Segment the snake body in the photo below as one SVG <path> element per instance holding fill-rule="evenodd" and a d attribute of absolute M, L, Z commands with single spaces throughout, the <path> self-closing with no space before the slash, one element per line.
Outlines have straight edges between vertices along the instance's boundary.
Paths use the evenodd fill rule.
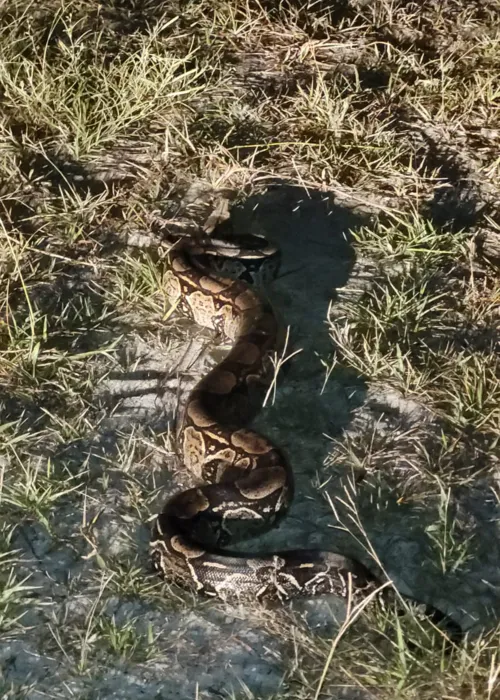
<path fill-rule="evenodd" d="M 225 358 L 194 387 L 177 422 L 177 447 L 182 464 L 196 479 L 199 484 L 172 497 L 154 523 L 151 544 L 153 564 L 160 573 L 170 580 L 204 594 L 222 599 L 277 600 L 282 602 L 294 597 L 332 593 L 352 600 L 374 594 L 382 605 L 395 603 L 398 614 L 402 614 L 401 598 L 385 579 L 377 578 L 360 562 L 335 552 L 310 549 L 276 552 L 263 556 L 234 555 L 226 547 L 235 537 L 248 536 L 274 525 L 286 511 L 293 494 L 293 477 L 283 453 L 265 437 L 246 427 L 260 404 L 255 401 L 273 376 L 272 357 L 282 349 L 283 335 L 272 308 L 248 282 L 263 277 L 266 269 L 276 272 L 279 252 L 259 236 L 245 236 L 230 240 L 187 240 L 172 250 L 164 288 L 169 300 L 198 324 L 218 332 L 232 346 Z M 464 632 L 454 620 L 437 608 L 406 596 L 406 600 L 424 606 L 423 615 L 441 630 L 447 644 L 461 642 Z M 228 260 L 236 277 L 225 275 Z M 214 265 L 213 260 L 223 260 L 222 265 Z"/>
<path fill-rule="evenodd" d="M 272 357 L 282 346 L 282 333 L 272 308 L 248 283 L 248 277 L 258 265 L 276 267 L 278 252 L 263 239 L 252 236 L 237 244 L 210 242 L 185 244 L 172 250 L 165 288 L 168 299 L 199 325 L 218 331 L 231 348 L 225 359 L 198 383 L 190 395 L 177 427 L 177 445 L 182 463 L 196 478 L 200 484 L 173 497 L 156 520 L 151 544 L 154 567 L 168 578 L 210 596 L 284 600 L 300 595 L 308 596 L 331 592 L 345 597 L 371 588 L 374 580 L 367 569 L 358 562 L 336 553 L 312 550 L 294 550 L 262 556 L 233 556 L 222 550 L 239 534 L 247 535 L 272 526 L 286 510 L 293 493 L 292 475 L 283 453 L 266 438 L 246 427 L 254 412 L 254 398 L 272 377 Z M 225 260 L 247 260 L 246 275 L 235 278 L 214 271 L 206 262 L 221 254 Z"/>

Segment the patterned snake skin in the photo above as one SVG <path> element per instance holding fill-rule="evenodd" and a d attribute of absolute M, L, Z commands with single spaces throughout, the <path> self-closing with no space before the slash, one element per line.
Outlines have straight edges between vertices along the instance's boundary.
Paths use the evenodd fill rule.
<path fill-rule="evenodd" d="M 360 563 L 335 552 L 311 550 L 293 550 L 261 556 L 229 555 L 225 547 L 239 537 L 251 535 L 273 526 L 286 510 L 292 497 L 293 482 L 289 467 L 282 452 L 266 438 L 246 427 L 256 411 L 257 401 L 273 376 L 273 359 L 283 346 L 283 335 L 271 307 L 248 283 L 277 270 L 279 251 L 259 236 L 245 236 L 227 240 L 188 240 L 171 249 L 165 289 L 169 300 L 198 324 L 218 332 L 232 346 L 225 359 L 195 386 L 178 421 L 176 438 L 181 462 L 196 478 L 199 485 L 179 493 L 168 502 L 154 525 L 151 547 L 154 567 L 171 581 L 190 586 L 197 592 L 220 598 L 278 599 L 282 602 L 292 597 L 334 593 L 341 596 L 365 596 L 382 584 Z M 429 607 L 428 614 L 437 619 L 445 616 Z M 236 278 L 224 273 L 229 266 Z"/>

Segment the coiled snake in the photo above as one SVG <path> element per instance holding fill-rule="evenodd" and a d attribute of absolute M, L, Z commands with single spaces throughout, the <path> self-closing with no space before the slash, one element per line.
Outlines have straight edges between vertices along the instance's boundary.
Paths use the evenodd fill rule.
<path fill-rule="evenodd" d="M 224 240 L 187 241 L 170 251 L 170 268 L 167 273 L 165 291 L 171 303 L 176 304 L 199 325 L 218 331 L 232 346 L 225 359 L 195 386 L 178 421 L 177 444 L 183 464 L 201 484 L 172 497 L 154 524 L 151 546 L 154 566 L 168 578 L 208 595 L 222 598 L 237 597 L 286 600 L 299 595 L 309 596 L 333 592 L 341 596 L 367 594 L 380 584 L 361 563 L 334 552 L 303 550 L 278 552 L 262 557 L 230 555 L 221 549 L 242 533 L 246 536 L 265 527 L 271 527 L 286 510 L 292 496 L 292 476 L 283 453 L 265 437 L 245 427 L 255 412 L 255 398 L 271 379 L 273 354 L 280 351 L 283 338 L 272 308 L 248 283 L 260 270 L 277 269 L 278 251 L 259 236 L 247 236 Z M 236 279 L 223 274 L 228 260 L 240 267 Z M 224 261 L 215 273 L 214 261 Z"/>

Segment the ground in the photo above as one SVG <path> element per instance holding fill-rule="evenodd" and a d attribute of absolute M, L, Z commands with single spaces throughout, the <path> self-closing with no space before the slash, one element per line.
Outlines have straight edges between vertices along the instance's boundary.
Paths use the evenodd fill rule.
<path fill-rule="evenodd" d="M 0 682 L 2 698 L 94 698 L 372 699 L 500 698 L 498 627 L 500 608 L 499 482 L 500 390 L 499 329 L 500 198 L 499 123 L 500 10 L 493 0 L 295 2 L 86 0 L 5 0 L 0 7 L 0 344 L 0 503 Z M 148 551 L 150 523 L 167 498 L 188 479 L 180 472 L 171 431 L 179 398 L 220 356 L 217 339 L 182 320 L 169 306 L 162 286 L 169 255 L 161 230 L 208 231 L 227 210 L 235 231 L 264 232 L 283 248 L 283 267 L 269 294 L 290 335 L 288 371 L 254 424 L 288 453 L 296 478 L 296 498 L 283 525 L 247 546 L 255 551 L 312 546 L 337 549 L 361 560 L 375 572 L 385 571 L 400 592 L 436 605 L 462 626 L 466 637 L 454 648 L 412 608 L 403 616 L 369 605 L 361 611 L 334 598 L 300 601 L 277 608 L 215 603 L 159 579 L 151 569 Z"/>

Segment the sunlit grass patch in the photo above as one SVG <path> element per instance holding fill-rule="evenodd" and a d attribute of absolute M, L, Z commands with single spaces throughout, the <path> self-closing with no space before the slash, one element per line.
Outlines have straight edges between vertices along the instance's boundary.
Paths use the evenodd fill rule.
<path fill-rule="evenodd" d="M 167 20 L 158 23 L 146 34 L 136 38 L 139 44 L 132 53 L 110 56 L 102 32 L 85 31 L 81 21 L 73 21 L 71 3 L 58 9 L 51 19 L 51 25 L 26 34 L 19 33 L 19 21 L 4 25 L 1 31 L 0 42 L 6 49 L 0 62 L 0 81 L 13 123 L 22 120 L 51 140 L 54 147 L 63 146 L 67 154 L 76 160 L 83 159 L 103 147 L 111 144 L 122 135 L 143 126 L 147 120 L 172 107 L 194 90 L 201 74 L 198 69 L 185 67 L 195 58 L 191 52 L 178 57 L 158 40 L 171 24 Z M 27 8 L 24 22 L 30 13 Z"/>
<path fill-rule="evenodd" d="M 462 427 L 489 427 L 494 431 L 498 426 L 498 365 L 495 354 L 498 338 L 491 312 L 491 303 L 496 297 L 495 287 L 480 293 L 473 276 L 468 273 L 469 255 L 465 235 L 436 230 L 431 223 L 417 219 L 411 219 L 372 230 L 364 228 L 354 234 L 361 255 L 369 254 L 379 263 L 380 271 L 369 288 L 359 292 L 355 300 L 348 300 L 332 308 L 330 324 L 331 336 L 341 356 L 348 360 L 350 366 L 372 380 L 385 381 L 407 395 L 420 393 L 441 414 Z M 479 303 L 470 303 L 474 297 Z"/>
<path fill-rule="evenodd" d="M 1 498 L 4 507 L 8 507 L 12 516 L 20 521 L 32 519 L 42 524 L 50 532 L 52 528 L 50 518 L 54 513 L 58 501 L 80 488 L 80 484 L 75 482 L 75 478 L 57 479 L 52 473 L 52 466 L 49 460 L 45 474 L 35 466 L 27 466 L 19 465 L 19 470 L 22 474 L 13 483 L 5 482 Z"/>
<path fill-rule="evenodd" d="M 0 629 L 5 633 L 10 633 L 17 629 L 30 608 L 32 598 L 36 593 L 36 587 L 29 582 L 29 575 L 23 575 L 18 571 L 19 557 L 19 552 L 13 549 L 12 541 L 15 528 L 15 523 L 12 518 L 5 517 L 0 525 Z M 0 470 L 0 507 L 3 513 L 10 513 L 3 502 L 4 480 L 4 463 L 2 459 Z"/>

